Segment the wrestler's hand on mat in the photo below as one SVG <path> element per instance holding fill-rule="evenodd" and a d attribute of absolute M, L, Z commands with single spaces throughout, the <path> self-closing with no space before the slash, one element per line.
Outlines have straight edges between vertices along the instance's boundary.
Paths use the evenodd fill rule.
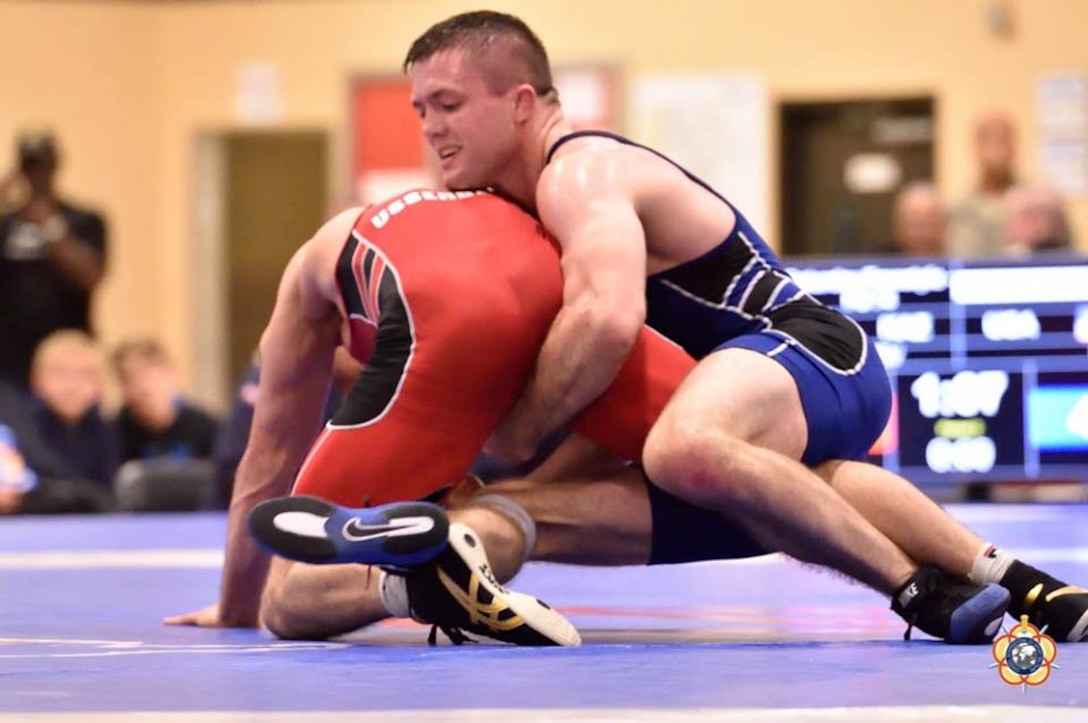
<path fill-rule="evenodd" d="M 234 628 L 245 627 L 258 627 L 257 623 L 246 625 L 222 621 L 220 617 L 218 604 L 213 604 L 200 610 L 180 615 L 164 618 L 163 622 L 168 625 L 204 627 L 230 627 Z"/>

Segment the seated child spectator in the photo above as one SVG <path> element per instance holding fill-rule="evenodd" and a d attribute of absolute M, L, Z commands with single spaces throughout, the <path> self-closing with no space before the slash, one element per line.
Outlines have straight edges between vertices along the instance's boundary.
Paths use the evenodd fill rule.
<path fill-rule="evenodd" d="M 33 442 L 27 438 L 30 433 L 47 449 L 54 462 L 49 464 L 50 470 L 38 470 L 42 474 L 71 479 L 85 479 L 107 489 L 112 488 L 114 475 L 118 469 L 118 443 L 111 427 L 102 417 L 100 409 L 103 385 L 101 356 L 95 341 L 87 333 L 71 329 L 63 329 L 46 337 L 34 352 L 34 359 L 30 368 L 30 390 L 32 394 L 21 411 L 7 412 L 10 416 L 22 418 L 6 422 L 15 429 L 22 448 Z M 25 428 L 27 433 L 17 434 L 19 427 Z"/>
<path fill-rule="evenodd" d="M 0 515 L 20 514 L 93 513 L 109 511 L 113 506 L 110 491 L 91 481 L 80 479 L 68 479 L 63 477 L 64 462 L 56 458 L 38 437 L 34 429 L 26 426 L 25 397 L 16 393 L 7 385 L 0 384 L 0 419 L 11 422 L 20 429 L 18 433 L 6 423 L 0 423 Z"/>
<path fill-rule="evenodd" d="M 114 423 L 121 441 L 121 461 L 168 458 L 180 460 L 211 459 L 219 424 L 214 417 L 186 401 L 181 391 L 176 368 L 161 344 L 152 338 L 141 338 L 122 343 L 114 352 L 112 361 L 120 383 L 123 404 Z"/>

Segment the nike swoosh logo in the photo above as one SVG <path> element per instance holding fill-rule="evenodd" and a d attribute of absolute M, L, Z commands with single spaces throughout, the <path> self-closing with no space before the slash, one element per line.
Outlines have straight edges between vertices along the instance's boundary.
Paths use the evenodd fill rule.
<path fill-rule="evenodd" d="M 364 525 L 359 517 L 353 517 L 346 522 L 342 529 L 343 537 L 351 541 L 359 542 L 387 537 L 397 537 L 424 534 L 433 529 L 435 525 L 434 520 L 430 517 L 406 517 L 394 519 L 383 525 Z"/>

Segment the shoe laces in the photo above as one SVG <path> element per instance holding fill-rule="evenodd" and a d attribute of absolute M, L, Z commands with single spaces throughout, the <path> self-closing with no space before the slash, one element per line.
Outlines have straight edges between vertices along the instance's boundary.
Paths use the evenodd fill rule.
<path fill-rule="evenodd" d="M 433 647 L 437 645 L 437 632 L 440 630 L 447 636 L 453 645 L 459 646 L 465 643 L 476 644 L 478 641 L 468 636 L 459 627 L 436 624 L 433 624 L 428 637 L 428 644 Z"/>
<path fill-rule="evenodd" d="M 908 624 L 903 636 L 903 641 L 909 641 L 913 630 L 916 626 L 920 613 L 921 602 L 936 589 L 936 577 L 933 573 L 927 574 L 927 570 L 923 568 L 910 578 L 907 582 L 893 597 L 893 610 L 897 608 L 898 595 L 903 590 L 907 589 L 912 585 L 916 585 L 918 589 L 906 605 L 911 609 L 908 617 L 906 608 L 899 603 L 899 613 Z"/>

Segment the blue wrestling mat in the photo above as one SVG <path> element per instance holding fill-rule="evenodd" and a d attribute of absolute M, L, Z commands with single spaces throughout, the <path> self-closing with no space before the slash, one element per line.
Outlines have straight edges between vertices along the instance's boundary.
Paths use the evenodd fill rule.
<path fill-rule="evenodd" d="M 591 569 L 532 564 L 514 584 L 564 610 L 581 630 L 586 644 L 577 649 L 523 649 L 494 645 L 429 648 L 424 627 L 404 622 L 384 624 L 332 643 L 278 642 L 265 632 L 171 628 L 160 624 L 164 616 L 197 609 L 216 599 L 225 518 L 220 514 L 0 519 L 0 721 L 306 721 L 478 720 L 497 714 L 513 720 L 838 720 L 1088 720 L 1088 645 L 1058 644 L 1056 667 L 1043 685 L 1023 691 L 1000 680 L 990 647 L 954 647 L 931 641 L 903 642 L 903 625 L 879 594 L 774 555 L 749 561 L 652 568 Z M 952 506 L 949 510 L 983 536 L 1072 583 L 1088 584 L 1088 507 L 1080 505 Z"/>

